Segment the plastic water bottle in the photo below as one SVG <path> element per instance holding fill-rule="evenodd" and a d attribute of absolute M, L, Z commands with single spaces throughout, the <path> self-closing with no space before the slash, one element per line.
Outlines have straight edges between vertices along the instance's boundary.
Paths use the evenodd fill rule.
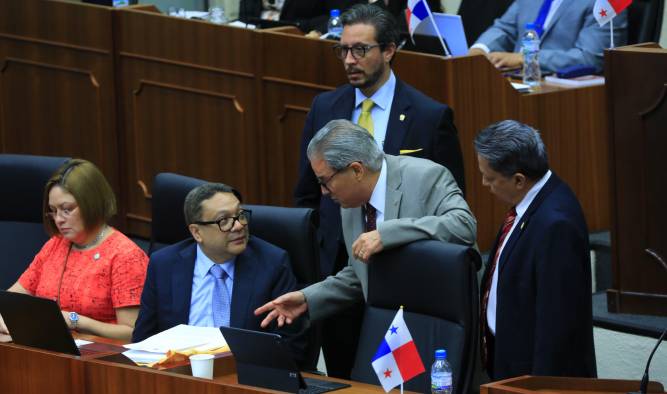
<path fill-rule="evenodd" d="M 342 34 L 343 28 L 342 23 L 340 17 L 340 9 L 332 9 L 330 12 L 330 18 L 328 22 L 328 37 L 330 38 L 335 37 L 339 38 Z"/>
<path fill-rule="evenodd" d="M 447 354 L 445 349 L 439 349 L 435 351 L 435 361 L 431 368 L 431 394 L 450 394 L 453 392 L 452 373 L 451 367 L 446 358 Z"/>
<path fill-rule="evenodd" d="M 540 39 L 534 24 L 530 23 L 526 25 L 526 30 L 522 38 L 521 44 L 522 42 L 521 51 L 524 57 L 523 70 L 523 83 L 528 85 L 531 87 L 536 87 L 540 85 L 541 77 L 541 73 L 539 61 L 539 55 Z"/>
<path fill-rule="evenodd" d="M 215 7 L 210 7 L 209 12 L 209 20 L 211 23 L 218 24 L 224 24 L 228 21 L 227 20 L 224 13 L 224 9 L 223 8 L 218 6 L 213 6 Z"/>

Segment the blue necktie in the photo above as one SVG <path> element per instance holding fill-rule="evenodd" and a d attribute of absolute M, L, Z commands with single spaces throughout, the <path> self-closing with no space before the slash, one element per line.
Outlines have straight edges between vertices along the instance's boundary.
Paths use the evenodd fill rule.
<path fill-rule="evenodd" d="M 544 31 L 544 25 L 552 3 L 552 0 L 544 0 L 544 1 L 540 9 L 537 17 L 534 22 L 536 26 L 537 32 L 540 37 L 541 37 Z"/>
<path fill-rule="evenodd" d="M 210 273 L 214 278 L 214 289 L 212 295 L 212 308 L 214 324 L 216 327 L 225 326 L 229 326 L 230 322 L 230 313 L 231 297 L 225 281 L 228 275 L 224 269 L 219 264 L 214 264 L 210 269 Z"/>

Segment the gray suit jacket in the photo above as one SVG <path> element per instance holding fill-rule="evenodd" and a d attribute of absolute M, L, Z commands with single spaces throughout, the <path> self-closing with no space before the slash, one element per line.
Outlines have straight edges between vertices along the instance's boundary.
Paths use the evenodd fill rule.
<path fill-rule="evenodd" d="M 451 173 L 444 167 L 429 160 L 404 156 L 385 155 L 387 166 L 387 180 L 384 221 L 377 226 L 384 248 L 388 249 L 414 241 L 424 239 L 433 239 L 466 245 L 474 245 L 476 234 L 476 222 Z M 329 316 L 365 299 L 367 295 L 367 264 L 355 259 L 351 249 L 352 244 L 364 230 L 364 216 L 361 208 L 341 208 L 342 228 L 349 259 L 348 266 L 335 275 L 302 290 L 307 300 L 311 320 L 317 320 Z"/>
<path fill-rule="evenodd" d="M 594 66 L 601 70 L 603 65 L 603 50 L 610 47 L 609 26 L 600 27 L 594 18 L 593 11 L 595 0 L 563 0 L 544 32 L 541 41 L 539 60 L 542 69 L 551 72 L 569 66 L 581 64 Z M 515 0 L 502 17 L 496 19 L 493 25 L 479 37 L 476 43 L 483 43 L 493 52 L 519 52 L 521 47 L 521 38 L 525 31 L 525 24 L 534 22 L 542 4 L 543 0 Z M 627 13 L 624 11 L 614 19 L 614 40 L 616 46 L 626 45 L 627 37 Z"/>

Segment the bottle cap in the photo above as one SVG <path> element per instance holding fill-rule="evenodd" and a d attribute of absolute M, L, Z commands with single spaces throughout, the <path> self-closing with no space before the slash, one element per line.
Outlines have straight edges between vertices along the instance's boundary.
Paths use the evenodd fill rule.
<path fill-rule="evenodd" d="M 435 358 L 438 359 L 446 359 L 447 354 L 445 349 L 437 349 L 435 352 Z"/>
<path fill-rule="evenodd" d="M 340 10 L 338 9 L 332 9 L 330 12 L 330 16 L 332 17 L 336 17 L 340 16 Z"/>
<path fill-rule="evenodd" d="M 537 31 L 537 27 L 536 24 L 532 23 L 526 23 L 525 28 L 527 30 L 533 30 Z"/>

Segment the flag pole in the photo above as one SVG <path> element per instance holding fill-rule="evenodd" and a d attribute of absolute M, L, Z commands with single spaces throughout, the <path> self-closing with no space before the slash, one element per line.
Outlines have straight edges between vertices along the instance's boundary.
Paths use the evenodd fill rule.
<path fill-rule="evenodd" d="M 609 25 L 610 27 L 610 49 L 612 49 L 615 47 L 614 40 L 613 22 L 613 18 L 611 18 L 610 21 Z"/>
<path fill-rule="evenodd" d="M 403 383 L 401 383 L 400 388 L 400 393 L 403 394 Z"/>
<path fill-rule="evenodd" d="M 434 19 L 431 11 L 426 0 L 423 1 L 423 2 L 428 12 L 429 17 L 432 24 L 437 34 L 439 40 L 443 48 L 446 57 L 450 57 L 452 56 L 449 51 L 443 40 L 443 38 Z"/>

